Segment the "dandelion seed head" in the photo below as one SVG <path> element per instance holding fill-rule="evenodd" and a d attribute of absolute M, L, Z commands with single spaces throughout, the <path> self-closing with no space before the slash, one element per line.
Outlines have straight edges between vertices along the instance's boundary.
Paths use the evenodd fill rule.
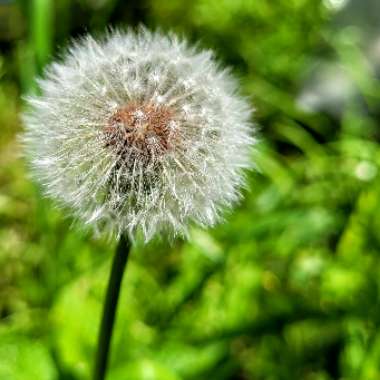
<path fill-rule="evenodd" d="M 115 235 L 126 233 L 133 239 L 139 230 L 148 242 L 156 233 L 167 232 L 170 236 L 185 235 L 191 222 L 210 227 L 220 219 L 223 210 L 236 202 L 240 197 L 240 190 L 244 184 L 244 169 L 251 167 L 251 148 L 254 143 L 251 108 L 247 102 L 237 94 L 237 83 L 228 71 L 220 68 L 210 51 L 201 51 L 175 36 L 141 29 L 137 32 L 112 31 L 100 41 L 88 36 L 74 43 L 60 62 L 55 62 L 48 67 L 43 78 L 39 80 L 40 94 L 28 97 L 28 108 L 23 116 L 25 127 L 23 139 L 34 177 L 41 183 L 47 195 L 55 199 L 59 205 L 70 209 L 75 218 L 94 228 L 97 233 Z"/>

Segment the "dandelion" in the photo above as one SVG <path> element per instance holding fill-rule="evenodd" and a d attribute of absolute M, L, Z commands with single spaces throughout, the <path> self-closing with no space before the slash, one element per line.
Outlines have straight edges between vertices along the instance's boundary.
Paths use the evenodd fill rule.
<path fill-rule="evenodd" d="M 88 36 L 73 44 L 63 59 L 47 68 L 44 78 L 39 80 L 41 94 L 27 98 L 28 110 L 24 115 L 25 132 L 24 141 L 35 179 L 41 183 L 47 195 L 56 200 L 58 204 L 71 211 L 75 219 L 93 227 L 97 233 L 118 236 L 126 232 L 132 240 L 140 230 L 147 242 L 157 233 L 167 232 L 167 236 L 186 235 L 189 224 L 194 223 L 204 226 L 214 225 L 220 218 L 223 209 L 237 202 L 244 177 L 242 169 L 250 166 L 249 153 L 253 141 L 250 121 L 251 111 L 246 101 L 237 95 L 237 84 L 228 71 L 220 69 L 210 51 L 200 51 L 175 36 L 149 32 L 143 28 L 137 32 L 111 32 L 99 42 Z"/>
<path fill-rule="evenodd" d="M 212 226 L 220 219 L 223 209 L 235 203 L 239 198 L 244 179 L 243 169 L 250 166 L 250 149 L 254 142 L 252 135 L 251 110 L 247 102 L 237 94 L 237 84 L 228 71 L 220 68 L 210 51 L 201 51 L 173 35 L 165 35 L 141 29 L 137 32 L 114 31 L 98 42 L 89 36 L 73 44 L 61 62 L 53 63 L 47 68 L 43 79 L 39 80 L 40 94 L 27 98 L 28 109 L 24 115 L 24 143 L 35 179 L 41 183 L 47 195 L 72 212 L 73 216 L 99 233 L 118 237 L 119 241 L 111 271 L 100 330 L 94 375 L 95 380 L 104 380 L 121 281 L 127 261 L 130 245 L 140 230 L 147 242 L 156 234 L 164 232 L 169 236 L 186 235 L 190 223 Z"/>

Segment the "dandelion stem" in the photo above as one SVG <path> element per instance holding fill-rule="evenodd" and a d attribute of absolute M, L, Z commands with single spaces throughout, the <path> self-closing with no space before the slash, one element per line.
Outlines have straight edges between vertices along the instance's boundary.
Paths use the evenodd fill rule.
<path fill-rule="evenodd" d="M 104 380 L 106 372 L 111 341 L 116 312 L 120 290 L 122 280 L 129 254 L 131 245 L 128 239 L 123 235 L 122 235 L 117 246 L 108 283 L 107 291 L 103 309 L 103 314 L 98 339 L 98 343 L 93 380 Z"/>

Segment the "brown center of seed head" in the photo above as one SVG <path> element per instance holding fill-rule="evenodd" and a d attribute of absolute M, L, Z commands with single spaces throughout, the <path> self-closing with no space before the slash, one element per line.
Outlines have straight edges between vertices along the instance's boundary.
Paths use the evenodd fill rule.
<path fill-rule="evenodd" d="M 118 153 L 125 154 L 129 151 L 132 154 L 141 154 L 146 157 L 149 157 L 161 155 L 174 148 L 178 136 L 173 118 L 174 112 L 170 107 L 162 105 L 157 105 L 150 103 L 142 103 L 132 102 L 117 110 L 108 121 L 108 123 L 104 130 L 106 146 L 112 146 L 116 147 Z"/>

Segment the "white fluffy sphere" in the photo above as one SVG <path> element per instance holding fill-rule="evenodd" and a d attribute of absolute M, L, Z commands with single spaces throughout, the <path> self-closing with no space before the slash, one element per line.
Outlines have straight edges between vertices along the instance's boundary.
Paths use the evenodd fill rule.
<path fill-rule="evenodd" d="M 61 61 L 50 65 L 40 81 L 40 95 L 28 97 L 28 109 L 24 115 L 24 143 L 34 176 L 43 186 L 47 195 L 57 200 L 60 205 L 71 210 L 74 217 L 94 227 L 97 232 L 119 235 L 126 232 L 133 239 L 138 231 L 142 231 L 147 242 L 155 233 L 165 231 L 171 235 L 186 234 L 189 223 L 193 222 L 206 226 L 217 222 L 223 208 L 232 204 L 239 198 L 239 191 L 244 181 L 242 169 L 250 166 L 250 149 L 255 140 L 252 136 L 251 110 L 247 102 L 237 95 L 237 84 L 228 71 L 220 69 L 210 51 L 200 51 L 174 36 L 141 29 L 137 32 L 111 32 L 99 42 L 88 36 L 73 45 Z"/>

